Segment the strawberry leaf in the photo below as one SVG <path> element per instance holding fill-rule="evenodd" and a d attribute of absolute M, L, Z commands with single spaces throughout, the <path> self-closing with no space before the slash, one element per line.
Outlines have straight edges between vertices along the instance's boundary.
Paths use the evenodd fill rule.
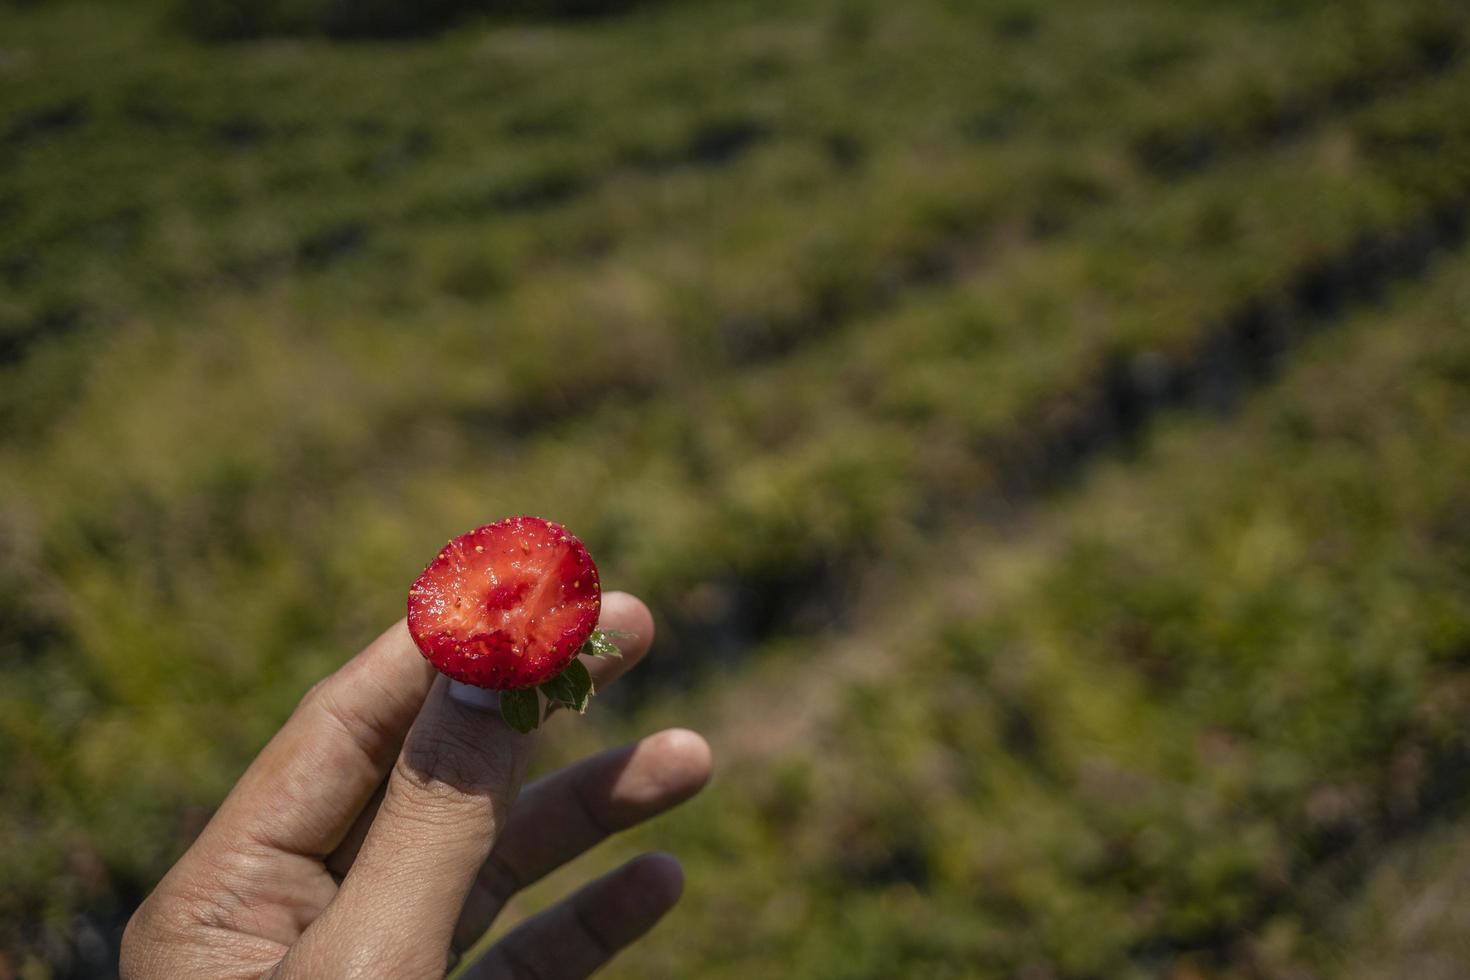
<path fill-rule="evenodd" d="M 500 691 L 500 709 L 503 720 L 513 729 L 523 734 L 533 731 L 539 724 L 540 706 L 536 691 L 533 687 Z"/>
<path fill-rule="evenodd" d="M 573 659 L 565 670 L 550 681 L 540 686 L 540 690 L 546 695 L 549 701 L 559 703 L 580 713 L 585 713 L 590 698 L 594 692 L 593 682 L 590 673 L 584 663 L 578 659 Z"/>

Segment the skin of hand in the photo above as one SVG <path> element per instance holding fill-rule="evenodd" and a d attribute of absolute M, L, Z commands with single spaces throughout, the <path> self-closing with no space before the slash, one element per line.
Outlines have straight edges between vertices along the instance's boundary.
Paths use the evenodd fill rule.
<path fill-rule="evenodd" d="M 243 775 L 204 830 L 133 916 L 124 935 L 120 964 L 123 978 L 441 978 L 457 956 L 480 937 L 513 894 L 608 837 L 681 803 L 702 788 L 710 775 L 710 747 L 693 731 L 671 729 L 596 755 L 520 788 L 538 733 L 519 735 L 501 720 L 489 693 L 451 683 L 424 661 L 401 621 L 311 690 Z M 653 926 L 677 902 L 683 874 L 673 857 L 655 852 L 634 859 L 511 930 L 463 972 L 466 978 L 577 978 L 589 975 Z M 646 654 L 654 629 L 645 604 L 625 593 L 605 594 L 601 626 L 622 633 L 623 658 L 588 660 L 599 691 Z"/>

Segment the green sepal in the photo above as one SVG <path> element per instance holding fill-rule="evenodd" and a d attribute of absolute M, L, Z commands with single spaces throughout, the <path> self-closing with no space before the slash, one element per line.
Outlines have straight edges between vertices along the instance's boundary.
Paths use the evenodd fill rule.
<path fill-rule="evenodd" d="M 540 706 L 536 688 L 523 688 L 500 691 L 500 711 L 502 719 L 513 729 L 523 734 L 528 733 L 537 728 L 540 718 Z"/>
<path fill-rule="evenodd" d="M 501 692 L 501 716 L 517 732 L 526 733 L 536 729 L 544 717 L 537 691 L 546 697 L 545 713 L 549 714 L 554 706 L 563 706 L 584 715 L 595 689 L 591 674 L 580 655 L 602 658 L 621 658 L 622 654 L 614 640 L 635 637 L 632 633 L 595 629 L 578 653 L 561 673 L 536 688 L 515 689 Z"/>
<path fill-rule="evenodd" d="M 634 634 L 622 631 L 598 630 L 593 631 L 579 652 L 581 654 L 601 658 L 622 658 L 622 652 L 614 641 L 616 639 L 629 639 L 634 638 Z"/>
<path fill-rule="evenodd" d="M 548 711 L 551 703 L 557 703 L 576 711 L 580 714 L 585 712 L 591 696 L 595 693 L 591 675 L 584 663 L 579 659 L 574 658 L 563 672 L 539 687 L 548 699 Z"/>

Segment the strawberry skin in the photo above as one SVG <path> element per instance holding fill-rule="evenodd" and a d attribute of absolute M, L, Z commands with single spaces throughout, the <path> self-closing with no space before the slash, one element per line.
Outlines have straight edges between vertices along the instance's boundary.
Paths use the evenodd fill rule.
<path fill-rule="evenodd" d="M 485 525 L 451 540 L 412 585 L 408 598 L 408 630 L 422 653 L 441 672 L 456 680 L 494 690 L 531 688 L 551 680 L 565 669 L 594 631 L 600 614 L 601 592 L 597 569 L 583 543 L 560 525 L 537 517 L 519 516 Z"/>

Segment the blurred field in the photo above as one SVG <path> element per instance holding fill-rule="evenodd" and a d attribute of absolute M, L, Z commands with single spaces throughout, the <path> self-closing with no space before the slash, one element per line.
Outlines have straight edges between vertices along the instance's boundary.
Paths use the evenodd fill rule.
<path fill-rule="evenodd" d="M 674 849 L 690 871 L 685 906 L 610 975 L 730 977 L 1454 977 L 1470 973 L 1462 903 L 1470 693 L 1470 12 L 1449 0 L 1256 2 L 1016 0 L 650 2 L 595 19 L 560 4 L 520 4 L 512 18 L 469 17 L 447 2 L 415 38 L 344 39 L 303 0 L 229 44 L 195 40 L 166 4 L 46 2 L 0 7 L 0 978 L 105 973 L 123 921 L 306 688 L 400 613 L 408 582 L 447 536 L 508 512 L 562 519 L 587 540 L 609 584 L 645 595 L 661 621 L 655 657 L 552 745 L 547 763 L 658 723 L 708 731 L 721 772 L 701 800 L 556 879 L 559 888 L 640 845 Z"/>

